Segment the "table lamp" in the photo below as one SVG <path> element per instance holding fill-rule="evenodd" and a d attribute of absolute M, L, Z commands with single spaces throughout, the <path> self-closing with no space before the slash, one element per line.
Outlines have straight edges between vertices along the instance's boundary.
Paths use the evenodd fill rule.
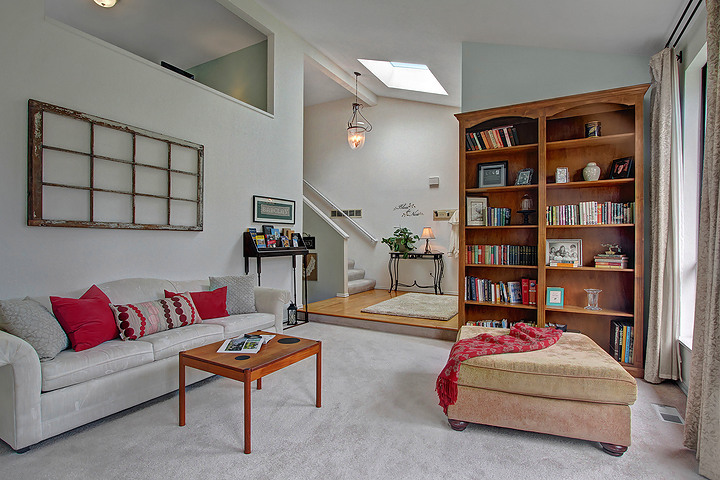
<path fill-rule="evenodd" d="M 429 245 L 429 239 L 434 239 L 435 237 L 431 227 L 424 227 L 423 230 L 422 234 L 420 238 L 422 239 L 426 239 L 425 255 L 426 254 L 430 254 L 431 252 Z"/>

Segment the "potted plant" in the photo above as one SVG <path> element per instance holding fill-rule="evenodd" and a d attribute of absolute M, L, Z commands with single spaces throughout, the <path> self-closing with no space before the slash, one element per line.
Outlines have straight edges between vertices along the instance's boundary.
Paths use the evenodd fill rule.
<path fill-rule="evenodd" d="M 381 242 L 388 245 L 393 252 L 403 253 L 405 259 L 407 256 L 407 252 L 414 248 L 414 243 L 419 240 L 419 236 L 415 235 L 407 228 L 403 227 L 395 229 L 393 235 L 387 238 L 382 238 Z"/>

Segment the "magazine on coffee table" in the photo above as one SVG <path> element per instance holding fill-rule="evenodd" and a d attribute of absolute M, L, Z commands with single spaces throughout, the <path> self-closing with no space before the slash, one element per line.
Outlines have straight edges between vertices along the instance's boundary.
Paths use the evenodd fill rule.
<path fill-rule="evenodd" d="M 259 336 L 245 337 L 239 337 L 225 340 L 218 351 L 218 353 L 256 353 L 261 349 L 262 345 L 272 339 L 276 335 L 257 335 Z"/>

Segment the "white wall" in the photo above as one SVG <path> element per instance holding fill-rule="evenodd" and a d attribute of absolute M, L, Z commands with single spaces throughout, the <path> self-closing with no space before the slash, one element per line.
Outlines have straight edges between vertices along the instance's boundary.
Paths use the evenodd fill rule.
<path fill-rule="evenodd" d="M 302 93 L 304 43 L 251 0 L 231 1 L 275 33 L 275 114 L 273 118 L 154 65 L 44 19 L 44 0 L 0 2 L 0 156 L 0 298 L 63 292 L 114 279 L 143 276 L 178 279 L 202 278 L 212 275 L 244 273 L 241 234 L 251 223 L 251 195 L 258 194 L 294 199 L 301 207 L 302 157 Z M 27 163 L 27 101 L 29 97 L 203 144 L 205 148 L 205 226 L 203 232 L 139 231 L 36 227 L 26 227 Z M 263 261 L 263 285 L 289 289 L 291 285 L 287 259 Z M 297 210 L 297 229 L 302 223 L 302 207 Z"/>
<path fill-rule="evenodd" d="M 458 208 L 458 124 L 454 116 L 457 108 L 380 97 L 376 106 L 364 109 L 363 113 L 373 125 L 373 131 L 367 134 L 365 146 L 360 150 L 352 151 L 346 141 L 346 126 L 351 113 L 351 100 L 339 100 L 305 108 L 304 177 L 343 209 L 363 208 L 363 217 L 357 222 L 379 239 L 391 235 L 396 226 L 404 226 L 419 235 L 424 226 L 432 226 L 436 239 L 430 242 L 433 250 L 446 252 L 451 226 L 445 221 L 432 221 L 432 210 Z M 338 219 L 337 223 L 351 236 L 348 246 L 349 256 L 356 261 L 356 268 L 366 269 L 367 277 L 377 279 L 378 288 L 389 288 L 389 276 L 387 266 L 389 247 L 380 243 L 374 245 L 368 241 L 346 220 Z M 432 261 L 408 261 L 401 264 L 401 283 L 411 283 L 415 279 L 422 285 L 432 285 Z M 443 291 L 457 293 L 457 260 L 446 258 Z M 393 207 L 408 202 L 414 203 L 422 216 L 403 218 Z M 428 176 L 440 176 L 440 188 L 428 188 Z M 424 250 L 424 240 L 415 245 L 417 250 Z"/>
<path fill-rule="evenodd" d="M 307 204 L 303 204 L 304 212 L 304 218 L 303 233 L 315 237 L 315 248 L 309 251 L 318 255 L 315 267 L 317 275 L 317 280 L 307 282 L 308 290 L 307 295 L 309 303 L 323 300 L 347 293 L 345 286 L 346 269 L 344 265 L 346 245 L 346 240 L 319 215 L 311 208 Z"/>

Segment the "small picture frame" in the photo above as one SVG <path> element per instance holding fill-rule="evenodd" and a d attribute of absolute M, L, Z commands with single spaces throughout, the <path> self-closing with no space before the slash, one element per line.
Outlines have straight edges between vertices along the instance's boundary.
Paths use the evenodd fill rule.
<path fill-rule="evenodd" d="M 495 162 L 480 164 L 478 166 L 478 188 L 498 187 L 507 185 L 507 175 L 508 161 L 499 161 Z"/>
<path fill-rule="evenodd" d="M 569 179 L 568 167 L 557 167 L 556 170 L 555 179 L 555 183 L 568 183 Z"/>
<path fill-rule="evenodd" d="M 253 222 L 260 223 L 270 221 L 277 223 L 288 224 L 295 224 L 295 201 L 261 196 L 253 195 Z"/>
<path fill-rule="evenodd" d="M 552 264 L 565 264 L 561 266 L 569 266 L 578 267 L 582 265 L 582 239 L 546 239 L 546 266 L 560 266 Z"/>
<path fill-rule="evenodd" d="M 633 157 L 626 157 L 622 158 L 613 160 L 612 165 L 610 171 L 610 178 L 613 179 L 628 178 L 631 176 L 633 164 Z"/>
<path fill-rule="evenodd" d="M 466 226 L 487 226 L 487 219 L 488 197 L 466 197 Z"/>
<path fill-rule="evenodd" d="M 530 168 L 526 168 L 519 171 L 516 180 L 515 185 L 529 185 L 532 183 L 532 179 L 534 171 L 534 169 Z"/>
<path fill-rule="evenodd" d="M 547 287 L 546 298 L 546 306 L 551 307 L 555 307 L 564 308 L 564 287 Z"/>

